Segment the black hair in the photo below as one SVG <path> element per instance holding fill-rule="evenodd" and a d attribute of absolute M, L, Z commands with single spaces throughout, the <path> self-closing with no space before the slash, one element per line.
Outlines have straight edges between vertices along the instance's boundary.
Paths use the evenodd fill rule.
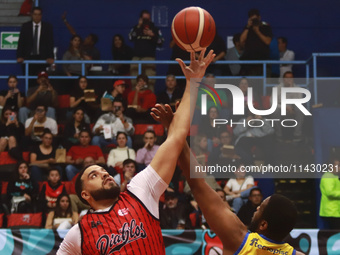
<path fill-rule="evenodd" d="M 137 83 L 139 79 L 143 79 L 147 84 L 149 81 L 149 79 L 147 75 L 145 74 L 140 74 L 140 76 L 139 74 L 136 78 Z"/>
<path fill-rule="evenodd" d="M 143 135 L 144 136 L 146 135 L 144 134 L 151 133 L 155 136 L 153 137 L 156 137 L 156 134 L 154 130 L 150 129 L 148 130 L 146 130 Z"/>
<path fill-rule="evenodd" d="M 288 42 L 288 41 L 286 37 L 281 37 L 283 36 L 277 38 L 278 40 L 281 39 L 283 43 L 285 43 L 287 46 Z"/>
<path fill-rule="evenodd" d="M 43 132 L 41 136 L 42 137 L 47 134 L 48 134 L 52 135 L 53 138 L 53 135 L 51 131 L 49 128 L 44 128 Z"/>
<path fill-rule="evenodd" d="M 75 53 L 74 48 L 73 50 L 72 42 L 75 38 L 79 38 L 80 40 L 80 46 L 81 46 L 82 42 L 82 38 L 79 36 L 81 35 L 75 34 L 73 35 L 71 36 L 73 37 L 71 37 L 68 49 L 73 56 Z M 82 50 L 81 52 L 81 47 L 80 48 L 79 46 L 79 50 L 81 57 L 83 54 Z"/>
<path fill-rule="evenodd" d="M 73 211 L 72 212 L 71 200 L 68 194 L 64 192 L 57 197 L 57 198 L 54 216 L 54 218 L 59 218 L 72 217 Z M 66 210 L 66 214 L 64 215 L 61 210 L 60 203 L 60 202 L 63 197 L 67 197 L 69 201 L 69 205 L 67 209 Z"/>
<path fill-rule="evenodd" d="M 147 10 L 142 10 L 140 14 L 140 18 L 142 18 L 143 14 L 145 14 L 145 13 L 150 15 L 151 17 L 151 13 Z"/>
<path fill-rule="evenodd" d="M 83 78 L 85 78 L 87 82 L 87 79 L 88 81 L 87 77 L 82 75 L 81 77 L 80 75 L 76 81 L 77 81 L 77 84 L 79 84 L 80 80 Z"/>
<path fill-rule="evenodd" d="M 10 111 L 14 112 L 18 112 L 16 111 L 14 106 L 13 106 L 8 105 L 4 107 L 1 112 L 1 122 L 5 124 L 7 122 L 7 118 L 6 120 L 5 115 L 6 111 L 10 110 Z"/>
<path fill-rule="evenodd" d="M 235 46 L 237 42 L 240 42 L 241 33 L 237 33 L 233 35 L 233 42 Z"/>
<path fill-rule="evenodd" d="M 81 178 L 83 175 L 86 169 L 92 166 L 96 165 L 98 164 L 92 164 L 85 167 L 81 170 L 76 178 L 75 185 L 75 190 L 78 197 L 84 204 L 89 205 L 89 204 L 81 195 L 82 190 L 83 192 L 83 180 Z"/>
<path fill-rule="evenodd" d="M 36 10 L 39 10 L 42 14 L 42 8 L 37 6 L 35 7 L 33 7 L 31 13 L 34 14 L 32 13 Z"/>
<path fill-rule="evenodd" d="M 51 171 L 57 171 L 58 172 L 60 177 L 61 177 L 59 170 L 56 168 L 51 167 L 51 168 L 48 169 L 48 177 Z"/>
<path fill-rule="evenodd" d="M 283 78 L 285 78 L 286 74 L 292 74 L 293 76 L 293 72 L 291 71 L 287 71 L 283 74 Z"/>
<path fill-rule="evenodd" d="M 19 171 L 18 171 L 21 164 L 26 164 L 28 170 L 27 171 L 27 172 L 30 176 L 30 168 L 28 162 L 24 161 L 25 160 L 21 160 L 17 162 L 16 165 L 16 171 L 14 175 L 15 179 L 19 179 Z"/>
<path fill-rule="evenodd" d="M 16 75 L 9 75 L 7 79 L 7 81 L 8 83 L 11 78 L 17 79 L 15 80 L 18 81 L 18 79 Z"/>
<path fill-rule="evenodd" d="M 34 109 L 37 109 L 39 107 L 43 107 L 46 113 L 48 109 L 47 105 L 43 104 L 37 104 L 36 108 Z"/>
<path fill-rule="evenodd" d="M 80 137 L 81 133 L 85 132 L 89 134 L 87 135 L 91 136 L 89 137 L 92 138 L 91 133 L 91 132 L 88 128 L 84 127 L 80 130 L 79 135 Z"/>
<path fill-rule="evenodd" d="M 254 8 L 248 11 L 248 16 L 249 18 L 255 15 L 258 16 L 260 16 L 260 11 L 257 9 Z"/>
<path fill-rule="evenodd" d="M 266 220 L 268 224 L 268 236 L 276 241 L 282 241 L 290 232 L 294 228 L 297 218 L 297 210 L 295 206 L 291 200 L 284 196 L 279 194 L 273 194 L 269 199 L 269 201 L 263 211 L 262 219 Z"/>
<path fill-rule="evenodd" d="M 128 164 L 129 164 L 133 163 L 135 167 L 136 172 L 137 170 L 137 162 L 135 160 L 129 159 L 127 159 L 123 161 L 123 167 Z"/>
<path fill-rule="evenodd" d="M 262 190 L 260 188 L 256 187 L 254 188 L 252 188 L 249 194 L 249 196 L 251 196 L 254 190 L 255 191 L 259 191 L 261 194 L 262 196 Z"/>
<path fill-rule="evenodd" d="M 118 140 L 118 136 L 121 134 L 123 134 L 127 140 L 128 136 L 127 135 L 125 132 L 118 131 L 116 136 L 116 140 Z"/>
<path fill-rule="evenodd" d="M 98 42 L 98 36 L 96 34 L 92 33 L 89 34 L 89 35 L 91 38 L 94 45 Z"/>

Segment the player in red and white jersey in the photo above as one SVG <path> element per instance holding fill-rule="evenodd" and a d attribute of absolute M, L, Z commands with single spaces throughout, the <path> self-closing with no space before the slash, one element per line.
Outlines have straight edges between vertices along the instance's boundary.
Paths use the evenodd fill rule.
<path fill-rule="evenodd" d="M 182 60 L 177 59 L 186 78 L 186 88 L 180 105 L 170 125 L 167 139 L 160 147 L 155 156 L 148 167 L 132 179 L 127 188 L 127 192 L 120 193 L 120 188 L 106 170 L 97 165 L 88 166 L 80 172 L 76 182 L 76 193 L 82 201 L 89 204 L 92 209 L 67 234 L 56 255 L 74 254 L 154 254 L 165 254 L 165 249 L 158 218 L 159 218 L 158 206 L 159 198 L 171 181 L 178 159 L 186 140 L 192 118 L 193 110 L 190 114 L 190 109 L 195 107 L 199 82 L 204 75 L 206 69 L 216 55 L 211 51 L 204 58 L 205 50 L 203 50 L 197 60 L 194 53 L 191 53 L 191 62 L 189 66 L 185 65 Z M 159 111 L 164 111 L 163 107 L 158 107 Z"/>

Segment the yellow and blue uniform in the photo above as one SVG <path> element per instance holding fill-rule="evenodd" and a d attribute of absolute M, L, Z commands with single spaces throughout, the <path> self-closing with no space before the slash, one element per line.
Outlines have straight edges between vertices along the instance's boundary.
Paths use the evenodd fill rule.
<path fill-rule="evenodd" d="M 241 245 L 237 251 L 236 251 L 235 255 L 271 255 L 273 254 L 278 255 L 294 255 L 296 254 L 296 250 L 291 246 L 287 243 L 279 242 L 274 241 L 260 234 L 256 233 L 247 233 Z"/>

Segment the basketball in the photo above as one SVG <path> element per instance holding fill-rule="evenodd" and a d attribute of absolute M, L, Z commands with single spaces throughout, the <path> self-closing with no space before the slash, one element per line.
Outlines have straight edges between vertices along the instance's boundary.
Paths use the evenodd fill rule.
<path fill-rule="evenodd" d="M 199 7 L 189 7 L 184 9 L 177 13 L 172 22 L 171 30 L 173 39 L 179 47 L 189 52 L 195 52 L 200 51 L 204 48 L 208 47 L 214 39 L 216 30 L 214 19 L 212 17 L 207 11 Z"/>

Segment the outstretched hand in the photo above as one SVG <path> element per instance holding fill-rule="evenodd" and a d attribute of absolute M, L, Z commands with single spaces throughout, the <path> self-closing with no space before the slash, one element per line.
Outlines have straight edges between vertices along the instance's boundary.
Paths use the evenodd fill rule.
<path fill-rule="evenodd" d="M 204 75 L 206 70 L 209 65 L 213 60 L 215 58 L 216 54 L 213 53 L 213 50 L 210 50 L 210 51 L 206 57 L 204 57 L 206 51 L 205 47 L 201 52 L 197 59 L 196 60 L 195 52 L 191 52 L 191 61 L 189 66 L 186 66 L 182 60 L 178 58 L 176 58 L 176 60 L 179 64 L 187 80 L 189 80 L 192 78 L 203 78 Z"/>
<path fill-rule="evenodd" d="M 173 118 L 174 114 L 171 108 L 168 104 L 164 105 L 164 106 L 160 104 L 156 104 L 154 108 L 151 109 L 151 113 L 150 114 L 153 118 L 155 121 L 160 122 L 163 126 L 164 128 L 168 129 Z M 178 106 L 178 104 L 175 105 Z M 176 108 L 177 110 L 177 107 Z"/>

